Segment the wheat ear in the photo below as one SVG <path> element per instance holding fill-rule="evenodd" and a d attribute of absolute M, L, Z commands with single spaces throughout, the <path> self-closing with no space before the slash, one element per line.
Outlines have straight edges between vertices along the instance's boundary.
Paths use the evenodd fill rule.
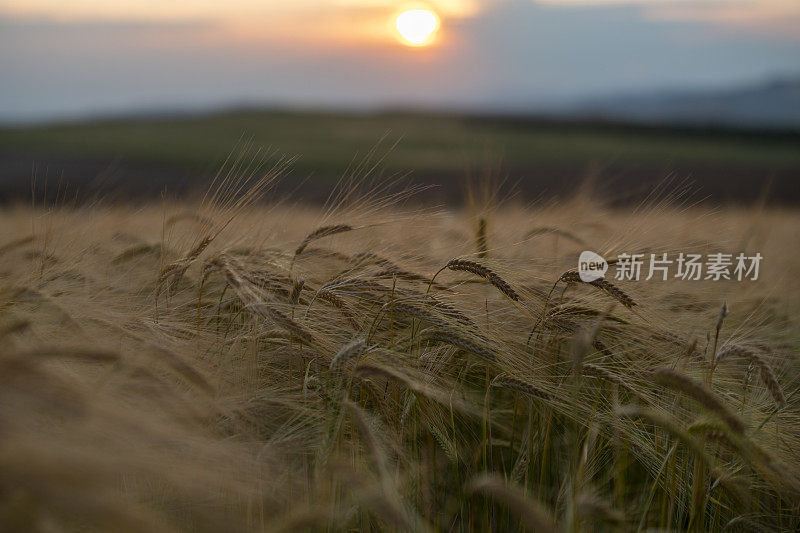
<path fill-rule="evenodd" d="M 511 511 L 518 515 L 530 531 L 534 531 L 538 533 L 553 533 L 557 531 L 553 518 L 534 500 L 525 497 L 520 489 L 509 487 L 497 475 L 483 475 L 470 481 L 467 487 L 467 491 L 475 493 L 484 493 L 497 500 L 506 504 Z"/>
<path fill-rule="evenodd" d="M 690 397 L 717 415 L 732 429 L 740 434 L 744 432 L 744 424 L 719 398 L 716 394 L 701 383 L 684 374 L 668 368 L 659 368 L 652 372 L 653 381 L 657 383 Z"/>
<path fill-rule="evenodd" d="M 454 271 L 463 271 L 471 273 L 483 278 L 486 280 L 513 301 L 519 301 L 520 297 L 505 280 L 491 269 L 480 263 L 471 260 L 454 258 L 447 263 L 444 268 Z"/>
<path fill-rule="evenodd" d="M 310 243 L 321 238 L 328 236 L 353 230 L 352 226 L 345 224 L 339 224 L 337 225 L 333 225 L 321 227 L 308 234 L 295 251 L 295 256 L 300 255 Z"/>
<path fill-rule="evenodd" d="M 731 356 L 736 356 L 743 357 L 759 368 L 762 381 L 770 393 L 778 407 L 782 408 L 786 405 L 786 401 L 774 372 L 772 368 L 766 360 L 753 349 L 739 345 L 731 345 L 717 353 L 715 358 L 716 364 Z"/>
<path fill-rule="evenodd" d="M 577 271 L 571 270 L 563 273 L 558 280 L 567 283 L 581 283 L 591 285 L 606 293 L 626 307 L 631 308 L 638 304 L 627 293 L 613 283 L 602 278 L 589 282 L 584 282 Z"/>
<path fill-rule="evenodd" d="M 332 360 L 329 367 L 331 371 L 342 367 L 352 358 L 358 358 L 364 352 L 366 344 L 365 339 L 359 338 L 342 347 Z"/>
<path fill-rule="evenodd" d="M 493 352 L 471 340 L 461 336 L 449 330 L 435 330 L 426 335 L 427 338 L 434 341 L 452 345 L 463 350 L 471 353 L 489 362 L 496 362 L 497 357 Z"/>
<path fill-rule="evenodd" d="M 492 386 L 497 386 L 511 390 L 518 391 L 533 397 L 544 399 L 549 399 L 550 395 L 541 389 L 523 380 L 504 374 L 499 374 L 492 382 Z"/>

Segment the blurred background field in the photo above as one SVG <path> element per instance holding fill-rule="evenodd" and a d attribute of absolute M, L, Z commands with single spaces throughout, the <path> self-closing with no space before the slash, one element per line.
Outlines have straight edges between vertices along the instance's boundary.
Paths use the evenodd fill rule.
<path fill-rule="evenodd" d="M 366 158 L 377 164 L 375 173 L 384 177 L 405 176 L 417 183 L 436 185 L 425 194 L 428 200 L 453 203 L 461 199 L 466 178 L 490 176 L 505 183 L 506 190 L 528 200 L 567 193 L 588 177 L 595 178 L 612 202 L 636 202 L 662 181 L 691 188 L 693 199 L 713 198 L 715 202 L 749 202 L 766 191 L 772 201 L 792 204 L 800 200 L 800 130 L 651 125 L 605 121 L 552 119 L 527 116 L 435 114 L 400 112 L 339 112 L 232 110 L 218 113 L 136 116 L 55 123 L 8 126 L 0 129 L 0 199 L 9 200 L 30 197 L 32 175 L 39 182 L 60 183 L 112 199 L 155 197 L 165 190 L 179 194 L 203 189 L 229 155 L 239 156 L 250 145 L 248 158 L 296 158 L 279 187 L 305 200 L 323 200 L 333 183 Z"/>

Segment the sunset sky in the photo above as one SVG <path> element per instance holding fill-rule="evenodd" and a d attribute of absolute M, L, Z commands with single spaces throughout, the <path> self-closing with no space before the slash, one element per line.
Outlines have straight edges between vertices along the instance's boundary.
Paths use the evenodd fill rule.
<path fill-rule="evenodd" d="M 800 0 L 430 0 L 425 2 L 376 0 L 181 0 L 0 0 L 0 120 L 22 120 L 137 110 L 194 109 L 241 104 L 363 108 L 386 106 L 420 106 L 483 110 L 526 109 L 619 93 L 679 88 L 713 88 L 757 82 L 775 75 L 800 75 Z M 413 8 L 435 12 L 440 28 L 423 46 L 407 47 L 396 28 L 397 15 Z"/>

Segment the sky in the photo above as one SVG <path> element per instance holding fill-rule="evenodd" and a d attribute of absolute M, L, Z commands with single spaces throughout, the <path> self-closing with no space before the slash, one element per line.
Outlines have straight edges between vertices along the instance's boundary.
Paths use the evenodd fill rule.
<path fill-rule="evenodd" d="M 368 109 L 387 107 L 414 107 L 476 111 L 537 110 L 611 95 L 679 89 L 713 89 L 756 83 L 777 76 L 800 76 L 800 0 L 432 0 L 419 2 L 377 0 L 73 0 L 0 0 L 0 121 L 37 120 L 142 111 L 193 110 L 250 105 L 289 107 Z M 408 47 L 394 26 L 397 15 L 409 9 L 428 9 L 438 16 L 440 27 L 426 46 Z"/>

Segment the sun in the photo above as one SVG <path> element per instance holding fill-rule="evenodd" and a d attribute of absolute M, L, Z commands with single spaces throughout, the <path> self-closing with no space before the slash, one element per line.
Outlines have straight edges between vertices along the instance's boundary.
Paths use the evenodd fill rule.
<path fill-rule="evenodd" d="M 410 46 L 424 46 L 430 43 L 439 25 L 439 20 L 435 13 L 431 11 L 423 9 L 415 9 L 406 11 L 398 15 L 396 19 L 396 28 L 405 43 Z"/>

